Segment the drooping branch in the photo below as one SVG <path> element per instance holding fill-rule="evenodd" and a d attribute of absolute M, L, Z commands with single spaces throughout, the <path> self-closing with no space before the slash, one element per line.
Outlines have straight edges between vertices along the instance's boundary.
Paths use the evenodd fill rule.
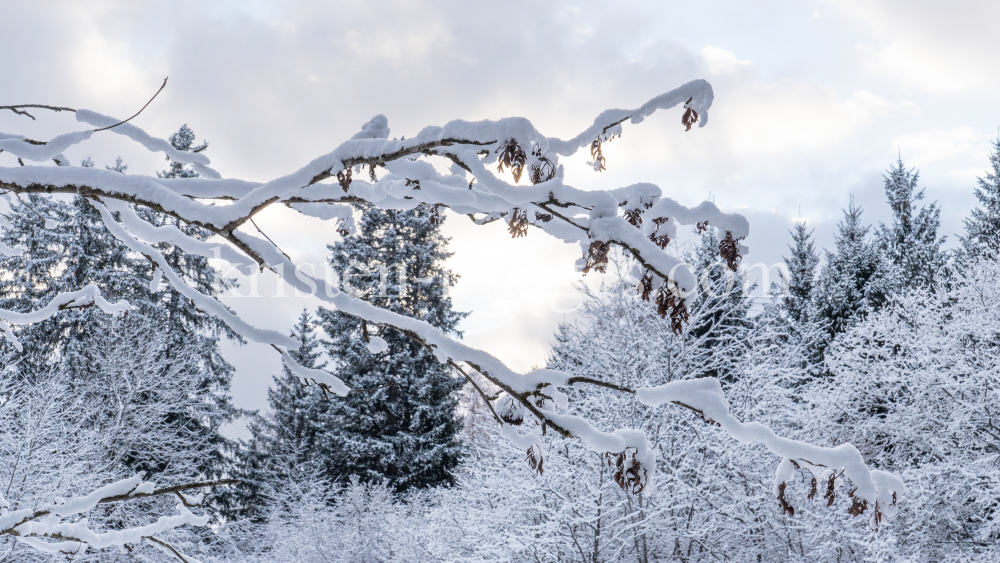
<path fill-rule="evenodd" d="M 76 193 L 90 200 L 111 233 L 128 248 L 147 257 L 180 293 L 248 339 L 273 346 L 293 375 L 318 383 L 325 393 L 345 395 L 352 390 L 330 372 L 300 366 L 289 354 L 300 342 L 276 332 L 251 326 L 212 297 L 196 291 L 171 269 L 154 245 L 166 243 L 192 253 L 219 258 L 248 272 L 251 265 L 276 271 L 292 288 L 310 293 L 347 315 L 401 332 L 423 346 L 440 361 L 453 367 L 472 383 L 502 426 L 500 434 L 527 452 L 532 465 L 541 471 L 543 454 L 539 436 L 514 429 L 528 417 L 566 437 L 577 437 L 598 453 L 612 453 L 629 466 L 632 491 L 646 487 L 655 463 L 655 452 L 641 432 L 630 430 L 599 431 L 584 418 L 564 413 L 568 399 L 560 389 L 581 383 L 629 394 L 652 405 L 649 392 L 545 369 L 519 375 L 488 353 L 456 341 L 428 323 L 383 309 L 351 296 L 329 282 L 305 274 L 270 239 L 257 236 L 244 227 L 269 206 L 281 203 L 302 214 L 338 222 L 340 233 L 349 236 L 353 229 L 343 204 L 365 202 L 386 208 L 407 209 L 426 204 L 469 216 L 478 225 L 504 218 L 514 236 L 525 236 L 530 226 L 582 248 L 578 269 L 603 271 L 610 245 L 618 245 L 637 260 L 644 299 L 655 297 L 660 316 L 670 315 L 676 331 L 688 316 L 684 305 L 697 280 L 687 266 L 665 251 L 678 225 L 716 226 L 723 256 L 734 268 L 746 250 L 737 243 L 750 233 L 744 217 L 724 213 L 708 201 L 690 209 L 667 197 L 653 184 L 638 184 L 608 191 L 584 191 L 565 184 L 559 158 L 619 135 L 626 120 L 636 125 L 656 110 L 683 107 L 682 126 L 705 125 L 714 94 L 706 81 L 693 81 L 631 110 L 609 110 L 599 115 L 591 126 L 569 141 L 544 136 L 522 117 L 480 122 L 453 121 L 441 127 L 427 127 L 409 140 L 390 140 L 387 118 L 377 115 L 354 137 L 289 174 L 262 184 L 221 178 L 205 155 L 181 152 L 131 124 L 84 110 L 76 110 L 77 120 L 128 137 L 178 162 L 189 163 L 205 177 L 175 180 L 117 174 L 92 168 L 37 166 L 0 168 L 0 189 L 16 193 Z M 660 402 L 673 402 L 722 425 L 740 441 L 751 425 L 719 416 L 729 405 L 709 389 L 686 396 L 668 396 Z M 45 162 L 65 148 L 92 138 L 93 130 L 61 135 L 39 145 L 11 136 L 0 140 L 0 147 L 30 161 Z M 784 476 L 789 463 L 819 469 L 840 459 L 761 431 L 765 444 L 783 459 L 778 475 Z M 174 229 L 151 227 L 131 207 L 148 208 L 205 229 L 227 242 L 217 248 Z M 903 494 L 893 481 L 858 467 L 852 458 L 852 479 L 868 479 L 870 487 L 859 488 L 858 497 L 882 503 L 885 489 Z M 490 398 L 462 366 L 469 366 L 501 391 L 500 397 Z M 445 174 L 428 161 L 434 157 L 452 162 L 451 174 Z M 367 166 L 369 181 L 354 176 Z M 532 185 L 519 184 L 525 170 Z M 514 183 L 499 175 L 510 174 Z"/>

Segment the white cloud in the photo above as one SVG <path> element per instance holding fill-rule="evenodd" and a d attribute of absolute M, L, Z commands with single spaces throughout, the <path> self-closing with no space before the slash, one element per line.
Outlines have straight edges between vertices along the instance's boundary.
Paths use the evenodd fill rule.
<path fill-rule="evenodd" d="M 939 96 L 974 93 L 987 94 L 1000 85 L 1000 59 L 996 55 L 1000 47 L 1000 35 L 997 31 L 1000 20 L 1000 3 L 988 1 L 949 2 L 902 0 L 828 0 L 824 3 L 844 19 L 870 32 L 873 37 L 858 45 L 857 56 L 869 73 Z"/>
<path fill-rule="evenodd" d="M 814 152 L 845 141 L 860 130 L 873 124 L 877 119 L 900 113 L 914 113 L 918 110 L 913 103 L 906 101 L 893 102 L 867 91 L 859 90 L 847 98 L 839 98 L 833 90 L 812 83 L 796 81 L 780 81 L 772 83 L 758 82 L 746 84 L 733 93 L 732 98 L 713 115 L 713 125 L 725 128 L 725 139 L 734 154 L 741 158 L 756 158 L 772 155 L 788 155 Z"/>
<path fill-rule="evenodd" d="M 969 157 L 982 158 L 985 154 L 988 144 L 985 136 L 968 126 L 961 126 L 950 129 L 931 129 L 918 132 L 899 135 L 892 139 L 892 148 L 898 148 L 904 161 L 909 165 L 922 166 L 935 161 L 955 159 L 961 157 Z"/>
<path fill-rule="evenodd" d="M 701 50 L 701 54 L 707 66 L 709 73 L 715 75 L 729 74 L 740 70 L 752 68 L 751 61 L 738 59 L 735 54 L 731 51 L 710 45 L 705 47 Z"/>

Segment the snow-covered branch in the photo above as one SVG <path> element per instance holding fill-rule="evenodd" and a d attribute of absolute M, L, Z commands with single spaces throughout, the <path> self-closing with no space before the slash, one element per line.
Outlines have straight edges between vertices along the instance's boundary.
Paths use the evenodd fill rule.
<path fill-rule="evenodd" d="M 10 504 L 0 494 L 0 534 L 16 536 L 23 542 L 40 551 L 51 553 L 84 554 L 89 547 L 98 550 L 115 547 L 126 550 L 145 539 L 171 551 L 180 561 L 192 561 L 156 535 L 187 525 L 204 526 L 210 521 L 207 515 L 197 516 L 188 509 L 202 503 L 205 494 L 187 495 L 185 491 L 237 483 L 232 479 L 191 483 L 157 489 L 154 483 L 143 480 L 141 474 L 100 487 L 86 496 L 66 500 L 58 498 L 52 504 L 10 511 Z M 127 501 L 159 495 L 175 495 L 180 500 L 176 506 L 177 515 L 164 516 L 147 525 L 103 532 L 93 531 L 85 514 L 101 504 Z"/>
<path fill-rule="evenodd" d="M 702 379 L 695 386 L 634 390 L 552 370 L 517 374 L 492 355 L 457 341 L 429 323 L 388 311 L 352 296 L 324 280 L 305 275 L 275 244 L 244 229 L 257 213 L 277 203 L 307 215 L 338 222 L 338 229 L 348 237 L 354 229 L 347 203 L 366 202 L 388 209 L 412 209 L 422 204 L 470 216 L 477 225 L 503 218 L 513 237 L 526 235 L 530 226 L 582 249 L 576 268 L 584 274 L 605 269 L 612 244 L 635 258 L 639 292 L 645 301 L 654 301 L 661 317 L 669 316 L 676 332 L 688 318 L 687 305 L 697 282 L 689 267 L 665 251 L 681 224 L 717 228 L 719 254 L 734 271 L 747 249 L 738 243 L 750 233 L 745 217 L 725 213 L 708 201 L 691 209 L 664 195 L 656 185 L 643 183 L 606 191 L 584 191 L 566 184 L 559 158 L 589 147 L 595 171 L 607 167 L 601 145 L 622 134 L 625 121 L 636 125 L 656 111 L 681 106 L 683 127 L 705 126 L 714 95 L 709 83 L 697 79 L 630 110 L 606 110 L 577 136 L 567 140 L 544 136 L 525 118 L 472 122 L 458 120 L 426 128 L 406 140 L 390 139 L 387 117 L 375 115 L 355 136 L 291 173 L 264 183 L 222 178 L 202 153 L 180 151 L 129 123 L 86 110 L 75 110 L 77 121 L 99 128 L 119 124 L 103 133 L 91 129 L 59 135 L 47 142 L 29 141 L 18 135 L 0 134 L 0 148 L 26 161 L 45 162 L 55 159 L 59 165 L 0 167 L 0 190 L 17 194 L 73 193 L 89 199 L 110 232 L 128 248 L 147 257 L 178 292 L 246 338 L 275 347 L 289 370 L 333 393 L 346 395 L 351 389 L 328 372 L 302 367 L 286 352 L 298 348 L 299 342 L 275 331 L 251 326 L 213 298 L 188 285 L 153 245 L 166 243 L 190 253 L 221 259 L 246 272 L 253 266 L 271 268 L 293 287 L 314 294 L 342 312 L 407 335 L 471 379 L 470 368 L 503 391 L 491 405 L 503 426 L 502 434 L 526 452 L 530 462 L 542 472 L 543 451 L 537 434 L 520 434 L 515 427 L 528 416 L 564 436 L 579 438 L 595 451 L 614 455 L 622 486 L 638 493 L 650 483 L 656 454 L 640 430 L 599 431 L 584 418 L 560 413 L 568 399 L 559 388 L 588 383 L 635 395 L 648 405 L 669 400 L 703 413 L 740 441 L 760 441 L 785 461 L 778 467 L 781 479 L 792 462 L 808 468 L 843 469 L 858 486 L 855 497 L 876 504 L 875 513 L 889 515 L 903 492 L 897 479 L 868 469 L 852 447 L 817 448 L 778 437 L 765 428 L 730 417 L 716 379 Z M 177 162 L 191 164 L 204 178 L 167 179 L 68 166 L 60 152 L 100 134 L 120 134 Z M 212 232 L 231 246 L 209 245 L 173 227 L 156 227 L 142 219 L 132 206 L 149 208 Z M 82 302 L 82 296 L 66 293 L 43 311 Z M 33 317 L 1 312 L 4 322 L 30 321 Z M 92 289 L 87 298 L 105 308 Z M 451 165 L 446 174 L 434 163 Z"/>

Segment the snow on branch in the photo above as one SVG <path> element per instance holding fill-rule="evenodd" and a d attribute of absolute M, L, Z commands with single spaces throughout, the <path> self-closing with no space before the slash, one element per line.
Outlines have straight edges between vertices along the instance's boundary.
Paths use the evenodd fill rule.
<path fill-rule="evenodd" d="M 81 290 L 61 293 L 57 295 L 43 308 L 27 313 L 23 313 L 5 310 L 0 310 L 0 328 L 19 351 L 23 351 L 23 347 L 13 333 L 10 324 L 25 325 L 42 321 L 52 316 L 61 310 L 86 308 L 96 305 L 104 312 L 113 315 L 119 315 L 125 313 L 130 306 L 127 301 L 121 300 L 113 304 L 109 302 L 101 296 L 100 288 L 93 284 L 89 284 Z"/>
<path fill-rule="evenodd" d="M 143 481 L 141 473 L 130 478 L 111 483 L 95 490 L 88 495 L 67 500 L 57 499 L 53 504 L 10 510 L 10 504 L 0 493 L 0 534 L 15 536 L 31 547 L 46 553 L 81 555 L 91 548 L 97 550 L 112 548 L 128 549 L 144 540 L 151 541 L 160 546 L 165 546 L 181 561 L 197 561 L 181 553 L 156 535 L 187 525 L 204 526 L 209 522 L 209 515 L 197 515 L 189 511 L 204 499 L 204 493 L 189 497 L 183 492 L 238 483 L 235 479 L 191 483 L 158 489 L 153 482 Z M 147 525 L 103 532 L 92 530 L 84 514 L 101 504 L 120 502 L 162 495 L 175 495 L 179 499 L 175 515 L 162 517 Z"/>
<path fill-rule="evenodd" d="M 90 201 L 114 237 L 155 264 L 154 283 L 162 276 L 184 296 L 249 340 L 273 345 L 290 371 L 332 393 L 342 395 L 351 390 L 329 372 L 303 368 L 286 353 L 301 343 L 274 330 L 252 327 L 215 299 L 198 292 L 173 271 L 153 244 L 168 243 L 186 252 L 218 258 L 247 271 L 253 266 L 272 269 L 294 288 L 317 296 L 343 313 L 405 334 L 472 381 L 473 370 L 503 393 L 495 399 L 476 386 L 503 426 L 502 434 L 525 452 L 529 463 L 540 473 L 544 468 L 540 437 L 514 428 L 527 417 L 535 417 L 543 430 L 579 438 L 595 451 L 608 455 L 620 486 L 636 493 L 650 485 L 656 454 L 642 432 L 626 429 L 601 432 L 583 418 L 564 414 L 567 398 L 559 389 L 580 383 L 598 385 L 633 395 L 637 391 L 546 369 L 519 375 L 490 354 L 454 340 L 430 324 L 383 309 L 345 293 L 328 281 L 307 275 L 271 241 L 255 236 L 247 226 L 256 214 L 277 203 L 306 215 L 334 222 L 345 237 L 354 230 L 347 204 L 365 202 L 387 209 L 412 209 L 423 204 L 469 216 L 476 225 L 503 219 L 513 237 L 530 236 L 530 226 L 580 248 L 581 256 L 575 265 L 583 273 L 605 270 L 612 244 L 635 257 L 639 292 L 679 333 L 688 319 L 687 304 L 696 282 L 693 272 L 667 250 L 680 225 L 717 228 L 720 255 L 734 271 L 748 249 L 739 243 L 749 235 L 749 223 L 741 215 L 726 213 L 708 201 L 690 208 L 663 194 L 659 187 L 645 183 L 604 191 L 584 191 L 565 184 L 561 158 L 589 148 L 598 172 L 608 166 L 600 145 L 622 135 L 624 123 L 638 124 L 654 112 L 679 107 L 683 130 L 705 125 L 715 95 L 707 81 L 695 80 L 654 98 L 634 110 L 606 110 L 576 137 L 566 140 L 543 136 L 529 120 L 519 117 L 473 122 L 459 120 L 425 128 L 407 139 L 391 139 L 388 118 L 379 114 L 363 125 L 359 133 L 290 173 L 263 183 L 220 178 L 203 154 L 179 151 L 132 124 L 86 110 L 76 110 L 77 120 L 130 138 L 150 150 L 196 167 L 206 178 L 165 179 L 90 168 L 41 165 L 0 167 L 0 190 L 20 194 L 77 193 Z M 755 423 L 743 424 L 731 417 L 716 380 L 700 380 L 694 389 L 680 386 L 638 391 L 639 399 L 650 404 L 671 400 L 695 410 L 724 426 L 738 441 L 760 441 L 780 457 L 779 478 L 794 464 L 819 472 L 832 484 L 839 466 L 857 486 L 857 503 L 875 503 L 875 515 L 891 515 L 904 492 L 895 477 L 868 469 L 852 447 L 818 448 L 781 438 Z M 52 158 L 55 151 L 92 138 L 94 130 L 59 135 L 47 143 L 28 142 L 18 135 L 0 134 L 0 148 L 39 162 Z M 197 240 L 172 227 L 154 227 L 133 210 L 142 206 L 215 233 L 230 246 L 219 247 Z M 782 500 L 786 478 L 774 493 Z M 435 163 L 451 165 L 446 174 Z"/>
<path fill-rule="evenodd" d="M 715 377 L 690 380 L 674 381 L 661 386 L 636 390 L 637 399 L 648 407 L 670 402 L 689 408 L 700 414 L 707 422 L 717 424 L 728 434 L 740 443 L 762 443 L 770 452 L 783 459 L 775 472 L 774 491 L 786 512 L 794 515 L 794 510 L 784 498 L 785 487 L 792 481 L 794 469 L 799 467 L 809 470 L 814 477 L 810 498 L 816 494 L 817 483 L 828 484 L 828 495 L 833 495 L 835 480 L 843 475 L 857 487 L 851 494 L 854 499 L 850 510 L 853 515 L 860 515 L 872 506 L 872 522 L 876 527 L 883 517 L 892 517 L 897 513 L 899 501 L 904 499 L 906 488 L 902 479 L 890 473 L 870 469 L 865 463 L 858 449 L 849 443 L 829 448 L 777 436 L 772 430 L 757 422 L 742 423 L 729 413 L 729 402 L 725 399 L 720 382 Z"/>

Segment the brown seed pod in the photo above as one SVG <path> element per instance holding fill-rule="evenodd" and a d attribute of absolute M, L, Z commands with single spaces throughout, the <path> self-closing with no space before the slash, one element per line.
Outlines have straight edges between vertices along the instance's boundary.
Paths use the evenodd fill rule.
<path fill-rule="evenodd" d="M 783 512 L 788 515 L 794 517 L 794 513 L 795 511 L 793 506 L 789 504 L 785 496 L 786 483 L 783 482 L 777 486 L 779 491 L 777 499 L 782 508 Z"/>
<path fill-rule="evenodd" d="M 441 223 L 442 219 L 440 212 L 440 205 L 434 205 L 430 207 L 429 214 L 429 220 L 431 225 L 437 225 Z"/>
<path fill-rule="evenodd" d="M 527 212 L 515 208 L 512 213 L 508 227 L 508 231 L 514 239 L 515 238 L 526 236 L 529 224 L 527 216 Z"/>
<path fill-rule="evenodd" d="M 601 146 L 602 145 L 601 138 L 599 137 L 593 141 L 591 145 L 591 154 L 594 161 L 595 170 L 602 171 L 606 170 L 606 160 L 603 154 Z"/>
<path fill-rule="evenodd" d="M 835 473 L 830 476 L 828 483 L 827 488 L 823 498 L 828 500 L 827 505 L 828 507 L 832 505 L 835 501 L 836 496 L 835 487 L 835 481 L 836 475 Z"/>
<path fill-rule="evenodd" d="M 689 131 L 692 127 L 698 120 L 699 116 L 697 112 L 692 108 L 688 107 L 682 116 L 682 124 L 686 127 L 685 131 Z M 689 98 L 685 105 L 691 102 L 693 98 Z"/>
<path fill-rule="evenodd" d="M 347 168 L 337 173 L 338 182 L 342 188 L 344 192 L 348 192 L 352 179 L 352 172 L 351 168 Z"/>
<path fill-rule="evenodd" d="M 499 153 L 498 172 L 503 172 L 505 166 L 511 169 L 512 174 L 516 183 L 520 179 L 527 156 L 515 139 L 511 138 L 494 152 Z"/>
<path fill-rule="evenodd" d="M 540 454 L 536 457 L 534 446 L 528 446 L 526 453 L 526 459 L 531 469 L 537 471 L 538 475 L 543 475 L 543 456 Z"/>
<path fill-rule="evenodd" d="M 730 231 L 726 231 L 725 237 L 719 244 L 719 251 L 720 255 L 726 262 L 729 269 L 734 272 L 737 271 L 738 265 L 742 258 L 739 253 L 739 248 L 736 240 L 733 239 Z"/>
<path fill-rule="evenodd" d="M 592 269 L 600 273 L 605 273 L 608 262 L 608 255 L 610 248 L 610 242 L 592 241 L 588 251 L 588 255 L 586 258 L 586 264 L 582 271 L 583 275 L 587 275 Z"/>

